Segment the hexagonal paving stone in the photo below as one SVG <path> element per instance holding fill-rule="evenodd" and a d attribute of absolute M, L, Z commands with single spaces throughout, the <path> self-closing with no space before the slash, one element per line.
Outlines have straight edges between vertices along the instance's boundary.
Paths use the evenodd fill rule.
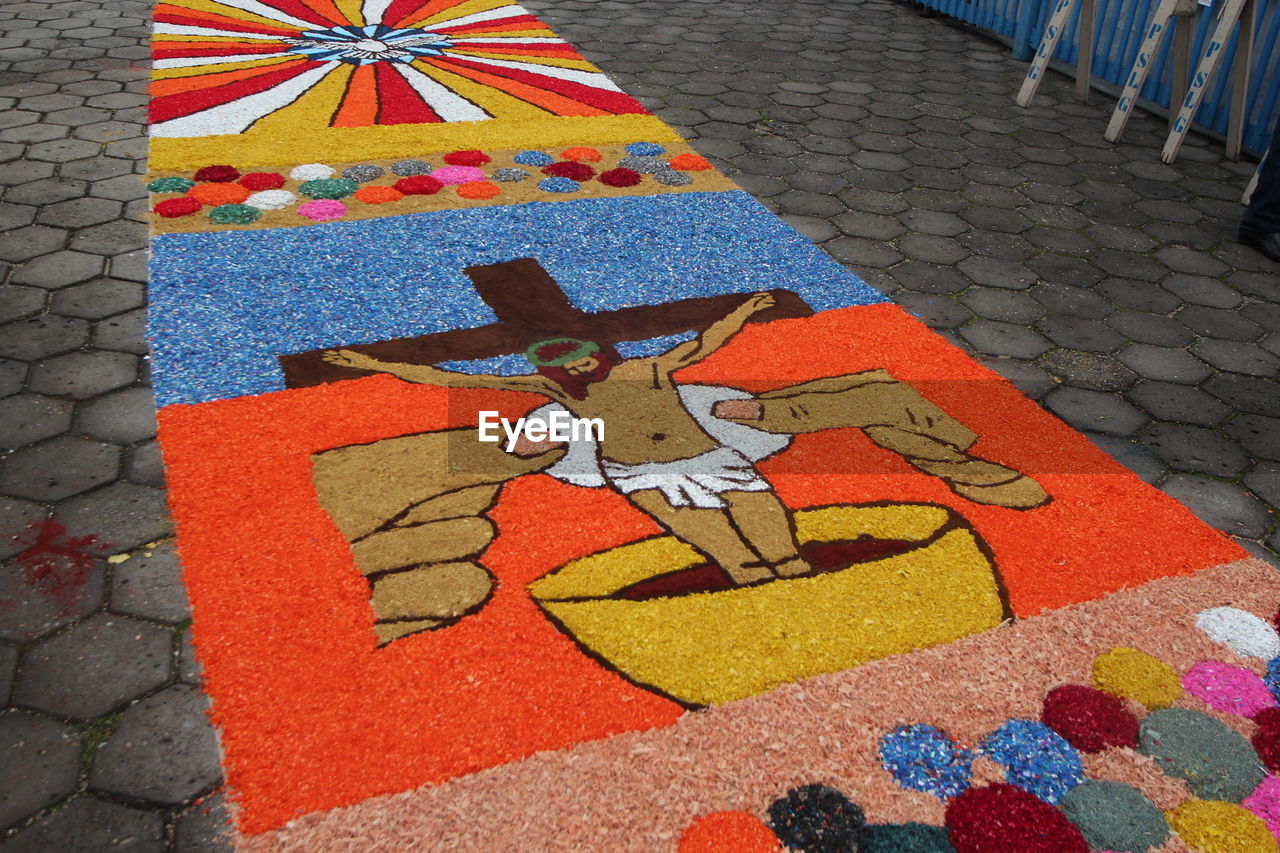
<path fill-rule="evenodd" d="M 0 826 L 10 826 L 73 792 L 78 780 L 79 736 L 73 727 L 35 715 L 11 711 L 0 714 L 0 777 L 9 781 L 0 788 Z"/>
<path fill-rule="evenodd" d="M 208 700 L 193 688 L 185 685 L 174 685 L 132 706 L 125 711 L 113 736 L 98 752 L 90 772 L 90 785 L 98 791 L 168 804 L 179 804 L 213 788 L 221 778 L 216 738 L 206 715 Z"/>
<path fill-rule="evenodd" d="M 99 319 L 138 307 L 145 301 L 144 287 L 138 282 L 109 279 L 97 279 L 62 289 L 52 295 L 51 310 L 58 314 L 89 319 Z"/>
<path fill-rule="evenodd" d="M 1241 473 L 1251 464 L 1249 458 L 1238 446 L 1215 431 L 1199 427 L 1159 423 L 1148 426 L 1143 432 L 1139 439 L 1154 450 L 1173 470 L 1195 472 L 1221 477 L 1232 477 Z"/>
<path fill-rule="evenodd" d="M 40 289 L 12 284 L 0 285 L 0 323 L 6 323 L 11 320 L 29 316 L 42 310 L 47 300 L 47 293 Z"/>
<path fill-rule="evenodd" d="M 110 260 L 110 274 L 112 278 L 121 279 L 137 282 L 145 282 L 148 278 L 148 253 L 145 249 L 114 256 Z"/>
<path fill-rule="evenodd" d="M 103 853 L 107 851 L 126 851 L 130 853 L 162 853 L 166 848 L 164 823 L 160 813 L 123 806 L 85 795 L 74 799 L 0 844 L 0 853 L 41 853 L 46 850 L 61 853 Z"/>
<path fill-rule="evenodd" d="M 32 646 L 26 653 L 13 700 L 19 705 L 75 719 L 88 720 L 110 713 L 169 679 L 173 639 L 172 631 L 150 623 L 106 613 L 99 613 L 65 631 Z"/>
<path fill-rule="evenodd" d="M 1181 347 L 1195 340 L 1194 336 L 1184 325 L 1169 317 L 1142 312 L 1123 311 L 1112 315 L 1106 322 L 1129 339 L 1143 343 L 1169 347 Z"/>
<path fill-rule="evenodd" d="M 66 526 L 69 535 L 76 536 L 94 535 L 110 548 L 104 553 L 118 553 L 166 537 L 172 529 L 163 493 L 156 489 L 127 483 L 116 483 L 91 493 L 74 498 L 59 506 L 54 517 Z"/>
<path fill-rule="evenodd" d="M 167 542 L 136 554 L 114 567 L 110 605 L 113 610 L 159 621 L 174 624 L 189 618 L 190 612 L 181 578 L 181 569 L 173 543 Z"/>
<path fill-rule="evenodd" d="M 1223 372 L 1210 377 L 1201 387 L 1225 403 L 1244 412 L 1280 417 L 1280 384 L 1272 380 Z"/>
<path fill-rule="evenodd" d="M 0 259 L 11 261 L 23 261 L 61 249 L 66 242 L 68 236 L 64 230 L 38 225 L 33 225 L 0 234 Z"/>
<path fill-rule="evenodd" d="M 981 317 L 1005 322 L 1031 324 L 1044 315 L 1044 308 L 1024 293 L 1006 289 L 975 286 L 959 297 L 961 301 Z"/>
<path fill-rule="evenodd" d="M 136 356 L 124 353 L 123 352 L 75 352 L 53 358 L 36 365 L 32 372 L 30 383 L 33 390 L 43 393 L 81 398 L 90 397 L 131 384 L 137 380 L 139 363 Z"/>
<path fill-rule="evenodd" d="M 1038 279 L 1037 275 L 1025 266 L 1015 261 L 997 257 L 971 257 L 959 263 L 957 269 L 975 284 L 987 286 L 1019 290 L 1031 287 Z"/>
<path fill-rule="evenodd" d="M 1138 376 L 1110 355 L 1061 348 L 1053 350 L 1042 357 L 1039 362 L 1042 367 L 1068 385 L 1098 391 L 1121 391 L 1134 385 L 1138 380 Z"/>
<path fill-rule="evenodd" d="M 1225 432 L 1241 444 L 1245 449 L 1258 458 L 1273 460 L 1280 460 L 1280 418 L 1274 418 L 1256 414 L 1243 414 L 1235 416 L 1225 428 Z"/>
<path fill-rule="evenodd" d="M 1183 503 L 1202 520 L 1214 527 L 1234 535 L 1257 539 L 1265 534 L 1271 520 L 1266 507 L 1248 491 L 1235 484 L 1188 474 L 1177 474 L 1160 486 L 1161 490 Z"/>
<path fill-rule="evenodd" d="M 1280 463 L 1264 461 L 1259 463 L 1244 477 L 1244 484 L 1255 494 L 1274 507 L 1280 507 Z"/>
<path fill-rule="evenodd" d="M 1046 407 L 1077 429 L 1123 436 L 1135 434 L 1148 420 L 1147 416 L 1112 393 L 1063 386 L 1048 396 Z"/>
<path fill-rule="evenodd" d="M 1134 344 L 1121 351 L 1118 356 L 1123 363 L 1144 378 L 1195 385 L 1207 377 L 1214 371 L 1208 365 L 1191 355 L 1180 350 L 1143 344 Z"/>
<path fill-rule="evenodd" d="M 1124 278 L 1109 278 L 1097 285 L 1098 292 L 1119 308 L 1158 314 L 1166 314 L 1176 309 L 1181 304 L 1179 299 L 1168 291 L 1153 287 L 1150 283 Z"/>
<path fill-rule="evenodd" d="M 1194 355 L 1220 369 L 1236 373 L 1262 377 L 1273 377 L 1280 373 L 1280 359 L 1254 344 L 1211 339 L 1200 340 L 1189 349 Z"/>
<path fill-rule="evenodd" d="M 1183 275 L 1173 274 L 1161 282 L 1161 287 L 1185 301 L 1194 304 L 1217 308 L 1235 308 L 1243 301 L 1240 293 L 1216 279 L 1193 275 Z"/>
<path fill-rule="evenodd" d="M 1125 437 L 1085 432 L 1085 436 L 1114 460 L 1127 468 L 1148 484 L 1154 484 L 1168 472 L 1163 462 L 1152 454 L 1146 447 L 1129 438 Z"/>
<path fill-rule="evenodd" d="M 996 372 L 1009 381 L 1024 394 L 1034 399 L 1038 399 L 1057 387 L 1057 381 L 1035 365 L 1019 359 L 995 356 L 975 355 L 977 361 Z"/>
<path fill-rule="evenodd" d="M 1051 348 L 1050 344 L 1034 331 L 1023 326 L 995 321 L 982 319 L 965 326 L 960 332 L 961 336 L 976 349 L 984 354 L 1030 359 L 1040 355 Z"/>
<path fill-rule="evenodd" d="M 72 407 L 71 402 L 30 394 L 20 394 L 0 399 L 0 448 L 15 449 L 64 432 L 70 426 Z"/>
<path fill-rule="evenodd" d="M 69 436 L 62 436 L 51 441 L 17 451 L 0 461 L 0 491 L 14 496 L 47 502 L 55 502 L 86 491 L 116 478 L 119 474 L 121 449 L 116 446 Z"/>
<path fill-rule="evenodd" d="M 79 228 L 111 221 L 119 217 L 122 209 L 120 202 L 99 198 L 80 198 L 54 204 L 42 209 L 37 219 L 38 223 L 66 228 Z"/>
<path fill-rule="evenodd" d="M 1203 337 L 1218 338 L 1244 342 L 1255 341 L 1263 336 L 1263 329 L 1245 317 L 1237 310 L 1216 309 L 1197 305 L 1183 307 L 1175 316 L 1177 320 L 1187 326 L 1190 330 Z"/>
<path fill-rule="evenodd" d="M 1145 380 L 1127 392 L 1126 397 L 1155 417 L 1164 420 L 1207 427 L 1217 426 L 1232 410 L 1207 392 L 1191 386 Z"/>
<path fill-rule="evenodd" d="M 202 667 L 198 659 L 192 639 L 192 633 L 189 627 L 182 632 L 179 655 L 179 680 L 192 685 L 199 686 L 202 675 Z"/>
<path fill-rule="evenodd" d="M 62 287 L 84 281 L 101 274 L 104 267 L 102 257 L 67 250 L 51 253 L 29 261 L 15 268 L 12 278 L 12 282 L 52 289 Z"/>
<path fill-rule="evenodd" d="M 118 221 L 105 223 L 80 230 L 72 238 L 70 247 L 79 251 L 109 256 L 142 248 L 146 241 L 146 232 L 144 227 L 138 223 L 126 221 Z"/>
<path fill-rule="evenodd" d="M 1037 328 L 1060 346 L 1082 351 L 1102 353 L 1114 351 L 1124 342 L 1125 338 L 1106 325 L 1096 320 L 1064 315 L 1051 315 L 1037 323 Z"/>

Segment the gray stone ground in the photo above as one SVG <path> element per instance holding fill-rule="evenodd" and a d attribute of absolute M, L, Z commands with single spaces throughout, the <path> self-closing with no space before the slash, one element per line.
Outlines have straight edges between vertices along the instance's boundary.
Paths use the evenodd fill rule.
<path fill-rule="evenodd" d="M 1232 241 L 1250 164 L 1224 162 L 1217 145 L 1192 136 L 1173 167 L 1158 162 L 1163 122 L 1137 115 L 1121 146 L 1101 140 L 1109 105 L 1075 103 L 1066 79 L 1051 75 L 1030 110 L 1012 104 L 1024 70 L 1004 48 L 954 23 L 887 0 L 633 0 L 533 0 L 528 4 L 748 190 L 858 274 L 1017 384 L 1139 474 L 1270 560 L 1280 551 L 1280 268 Z M 188 640 L 189 615 L 169 535 L 143 336 L 145 267 L 144 118 L 148 4 L 137 0 L 50 0 L 0 4 L 0 504 L 0 559 L 27 555 L 0 568 L 0 805 L 0 851 L 217 850 L 222 807 L 217 753 Z"/>

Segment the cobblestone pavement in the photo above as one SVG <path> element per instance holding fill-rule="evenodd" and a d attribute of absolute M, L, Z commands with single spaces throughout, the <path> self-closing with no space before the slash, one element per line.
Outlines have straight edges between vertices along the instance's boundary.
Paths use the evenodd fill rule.
<path fill-rule="evenodd" d="M 1217 145 L 1192 136 L 1173 167 L 1158 162 L 1163 123 L 1138 115 L 1120 146 L 1101 140 L 1109 105 L 1075 103 L 1068 80 L 1051 75 L 1030 110 L 1012 104 L 1024 70 L 1002 47 L 950 22 L 886 0 L 680 0 L 533 0 L 528 4 L 741 184 L 860 275 L 1011 380 L 1141 475 L 1264 557 L 1280 552 L 1280 268 L 1232 241 L 1250 165 L 1223 161 Z M 217 753 L 188 640 L 189 614 L 170 540 L 143 337 L 145 263 L 143 114 L 148 4 L 136 0 L 49 0 L 0 5 L 0 469 L 0 611 L 0 779 L 22 781 L 0 789 L 0 851 L 223 850 Z"/>

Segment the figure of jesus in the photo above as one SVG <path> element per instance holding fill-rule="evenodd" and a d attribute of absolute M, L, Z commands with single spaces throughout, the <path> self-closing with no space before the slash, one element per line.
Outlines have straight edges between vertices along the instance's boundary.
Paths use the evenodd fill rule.
<path fill-rule="evenodd" d="M 768 427 L 765 404 L 731 388 L 737 399 L 721 399 L 705 413 L 691 413 L 673 374 L 710 356 L 737 335 L 752 316 L 775 305 L 769 293 L 755 293 L 695 338 L 656 356 L 622 359 L 594 342 L 563 338 L 535 342 L 526 353 L 538 373 L 514 376 L 460 373 L 426 365 L 388 362 L 344 348 L 324 353 L 325 360 L 335 365 L 388 374 L 419 384 L 529 392 L 544 396 L 579 418 L 600 420 L 606 426 L 598 443 L 599 469 L 603 481 L 677 537 L 707 555 L 740 585 L 805 574 L 812 570 L 799 549 L 790 512 L 742 449 L 714 438 L 709 429 L 712 417 L 741 422 L 761 421 L 763 429 L 783 434 L 831 427 Z M 947 472 L 970 470 L 972 477 L 959 477 L 974 499 L 1023 509 L 1048 499 L 1035 483 L 1014 470 L 964 454 L 955 443 L 927 437 L 930 429 L 938 433 L 946 416 L 882 371 L 871 371 L 876 378 L 845 385 L 847 391 L 874 386 L 877 398 L 915 422 L 929 420 L 919 431 L 902 432 L 916 449 L 923 440 L 929 447 L 912 450 L 908 461 L 920 468 L 947 466 Z M 522 437 L 512 452 L 528 457 L 562 445 L 550 442 L 534 443 Z M 780 400 L 783 421 L 822 416 Z M 930 411 L 923 419 L 915 416 L 912 399 Z M 839 396 L 823 392 L 822 401 L 837 401 Z M 838 426 L 864 426 L 855 419 Z M 870 423 L 888 423 L 879 416 Z"/>

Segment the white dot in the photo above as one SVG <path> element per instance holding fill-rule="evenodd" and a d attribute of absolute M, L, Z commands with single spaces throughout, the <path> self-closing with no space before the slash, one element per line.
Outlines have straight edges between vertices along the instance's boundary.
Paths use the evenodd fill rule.
<path fill-rule="evenodd" d="M 315 163 L 296 166 L 290 171 L 290 177 L 295 180 L 304 181 L 324 179 L 331 177 L 335 173 L 334 169 L 324 164 Z"/>
<path fill-rule="evenodd" d="M 1259 617 L 1240 609 L 1231 607 L 1218 607 L 1205 610 L 1197 616 L 1196 626 L 1211 639 L 1229 646 L 1240 657 L 1270 660 L 1280 655 L 1280 637 L 1275 628 Z"/>
<path fill-rule="evenodd" d="M 257 192 L 253 194 L 246 200 L 246 204 L 260 210 L 281 210 L 289 207 L 296 202 L 296 196 L 289 191 L 277 189 Z"/>

